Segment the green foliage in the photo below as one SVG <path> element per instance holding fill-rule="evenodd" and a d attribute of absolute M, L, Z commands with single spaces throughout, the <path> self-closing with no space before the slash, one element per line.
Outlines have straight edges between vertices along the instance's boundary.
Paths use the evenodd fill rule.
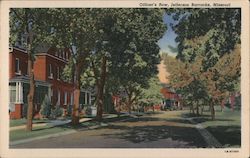
<path fill-rule="evenodd" d="M 141 97 L 139 101 L 140 102 L 144 105 L 148 105 L 150 106 L 158 104 L 162 103 L 161 102 L 163 97 L 161 93 L 160 92 L 160 91 L 162 87 L 161 83 L 160 83 L 158 78 L 156 76 L 151 78 L 150 77 L 149 83 L 149 87 L 147 88 L 142 89 Z"/>
<path fill-rule="evenodd" d="M 47 95 L 45 95 L 45 97 L 42 103 L 41 107 L 41 111 L 40 111 L 43 116 L 47 118 L 50 116 L 51 110 L 51 103 Z"/>
<path fill-rule="evenodd" d="M 55 119 L 55 118 L 60 117 L 61 117 L 63 113 L 63 109 L 58 105 L 56 105 L 55 109 L 52 109 L 51 112 L 51 117 Z"/>
<path fill-rule="evenodd" d="M 203 69 L 206 71 L 209 67 L 213 67 L 219 59 L 221 57 L 226 53 L 230 52 L 234 49 L 236 44 L 240 42 L 241 24 L 241 13 L 240 9 L 231 9 L 227 8 L 223 9 L 206 9 L 202 8 L 200 9 L 176 9 L 169 12 L 169 13 L 174 15 L 175 19 L 179 21 L 178 24 L 174 25 L 173 27 L 177 35 L 176 41 L 178 42 L 178 53 L 177 57 L 183 61 L 187 61 L 192 62 L 195 58 L 197 54 L 201 54 L 206 57 L 203 62 Z M 192 43 L 186 41 L 188 41 L 194 42 Z M 195 44 L 196 46 L 192 45 Z"/>
<path fill-rule="evenodd" d="M 32 47 L 29 49 L 31 49 L 31 53 L 33 57 L 33 60 L 35 60 L 34 55 L 41 44 L 45 44 L 50 43 L 51 39 L 51 27 L 49 24 L 50 18 L 49 20 L 48 11 L 51 9 L 31 8 L 11 8 L 10 11 L 10 19 L 9 24 L 10 22 L 10 46 L 13 46 L 21 37 L 24 42 L 24 48 L 27 48 L 27 41 L 28 39 Z M 29 33 L 30 34 L 32 35 L 32 40 L 29 38 L 27 38 Z"/>
<path fill-rule="evenodd" d="M 73 105 L 68 105 L 67 108 L 67 115 L 70 116 L 72 115 L 72 109 L 73 111 L 72 106 Z"/>
<path fill-rule="evenodd" d="M 171 14 L 179 21 L 178 24 L 173 27 L 177 35 L 176 41 L 178 42 L 178 54 L 176 59 L 166 56 L 164 56 L 165 63 L 170 74 L 169 78 L 171 85 L 177 89 L 180 94 L 181 92 L 183 100 L 192 106 L 196 104 L 198 109 L 200 104 L 206 103 L 213 107 L 214 105 L 219 103 L 233 92 L 239 91 L 240 75 L 240 29 L 241 23 L 240 14 L 241 14 L 239 9 L 190 9 L 188 10 L 183 9 L 179 10 L 172 10 L 170 14 Z M 211 111 L 213 116 L 215 111 Z"/>

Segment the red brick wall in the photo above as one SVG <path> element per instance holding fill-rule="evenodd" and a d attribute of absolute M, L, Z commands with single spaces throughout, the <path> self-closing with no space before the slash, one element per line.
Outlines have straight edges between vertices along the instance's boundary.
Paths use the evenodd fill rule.
<path fill-rule="evenodd" d="M 176 96 L 178 95 L 174 93 L 169 91 L 167 88 L 162 88 L 160 91 L 163 95 L 165 98 L 172 99 L 174 98 L 177 99 Z"/>
<path fill-rule="evenodd" d="M 37 56 L 37 57 L 34 63 L 34 72 L 35 80 L 39 80 L 46 81 L 47 77 L 46 61 L 46 56 Z"/>
<path fill-rule="evenodd" d="M 14 112 L 10 112 L 10 118 L 13 119 L 18 119 L 22 118 L 22 104 L 15 104 L 15 111 Z"/>
<path fill-rule="evenodd" d="M 64 82 L 62 79 L 58 79 L 57 76 L 57 67 L 60 67 L 60 72 L 62 73 L 64 68 L 66 64 L 67 63 L 62 60 L 64 59 L 59 59 L 58 57 L 54 57 L 47 55 L 42 55 L 46 58 L 41 58 L 42 56 L 38 58 L 36 59 L 41 60 L 46 60 L 46 68 L 44 68 L 43 72 L 44 72 L 43 74 L 46 81 L 52 84 L 53 96 L 51 99 L 52 99 L 52 104 L 55 105 L 56 105 L 58 98 L 58 91 L 60 91 L 60 105 L 64 105 L 64 93 L 67 92 L 67 104 L 70 104 L 70 97 L 73 92 L 74 85 L 71 83 Z M 53 79 L 49 78 L 49 67 L 50 63 L 52 65 Z M 50 54 L 52 54 L 51 51 Z"/>
<path fill-rule="evenodd" d="M 62 59 L 62 55 L 61 57 L 55 57 L 55 49 L 49 49 L 48 54 L 44 53 L 39 53 L 36 55 L 36 59 L 34 63 L 34 75 L 36 80 L 40 80 L 45 81 L 51 83 L 53 92 L 52 102 L 54 106 L 55 105 L 57 101 L 58 93 L 57 93 L 59 89 L 60 93 L 60 105 L 64 105 L 64 93 L 67 92 L 67 104 L 70 104 L 70 100 L 71 94 L 73 91 L 74 86 L 72 83 L 68 83 L 64 82 L 60 79 L 58 81 L 57 76 L 57 67 L 59 66 L 62 73 L 63 69 L 67 63 L 65 59 Z M 9 77 L 12 78 L 16 76 L 18 76 L 15 72 L 15 58 L 19 58 L 20 65 L 19 66 L 21 71 L 21 75 L 27 75 L 28 57 L 27 53 L 21 51 L 16 49 L 14 49 L 12 53 L 9 53 L 9 61 L 10 59 L 9 68 L 10 66 L 9 73 Z M 52 64 L 53 79 L 49 79 L 49 64 Z M 64 54 L 68 53 L 68 58 L 70 57 L 70 53 L 67 49 Z M 11 116 L 16 117 L 17 114 L 11 114 Z M 63 56 L 66 57 L 66 55 Z"/>
<path fill-rule="evenodd" d="M 27 67 L 28 63 L 27 61 L 28 57 L 27 53 L 14 49 L 13 52 L 9 53 L 9 61 L 10 59 L 9 66 L 10 66 L 9 69 L 9 78 L 12 78 L 19 75 L 15 73 L 15 61 L 17 57 L 19 60 L 19 67 L 21 71 L 21 75 L 27 75 Z"/>

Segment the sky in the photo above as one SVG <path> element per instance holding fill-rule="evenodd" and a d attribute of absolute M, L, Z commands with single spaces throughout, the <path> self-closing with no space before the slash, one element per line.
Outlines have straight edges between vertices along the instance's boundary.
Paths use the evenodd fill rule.
<path fill-rule="evenodd" d="M 163 18 L 164 23 L 167 25 L 167 30 L 164 35 L 158 42 L 158 44 L 161 50 L 159 51 L 163 52 L 167 52 L 170 55 L 175 56 L 178 54 L 176 53 L 171 51 L 171 49 L 169 49 L 169 45 L 173 47 L 177 47 L 177 43 L 175 41 L 176 36 L 177 36 L 172 29 L 170 25 L 170 23 L 172 23 L 176 24 L 177 22 L 172 19 L 171 15 L 169 15 L 165 14 Z"/>

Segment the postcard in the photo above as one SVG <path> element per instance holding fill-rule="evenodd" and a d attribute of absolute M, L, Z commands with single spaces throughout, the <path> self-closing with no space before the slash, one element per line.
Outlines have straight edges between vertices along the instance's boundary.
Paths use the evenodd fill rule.
<path fill-rule="evenodd" d="M 1 111 L 1 157 L 6 158 L 25 157 L 94 157 L 118 157 L 122 158 L 133 157 L 157 157 L 161 158 L 174 157 L 210 157 L 245 158 L 249 157 L 249 110 L 249 19 L 249 1 L 245 0 L 233 1 L 207 1 L 203 0 L 173 1 L 104 0 L 86 1 L 70 1 L 66 0 L 54 1 L 37 1 L 3 0 L 1 4 L 1 55 L 0 59 L 1 87 L 0 91 Z"/>

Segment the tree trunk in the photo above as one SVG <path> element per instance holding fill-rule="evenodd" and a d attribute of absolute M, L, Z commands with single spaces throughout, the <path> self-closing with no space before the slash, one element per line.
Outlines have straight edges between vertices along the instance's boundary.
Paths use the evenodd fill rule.
<path fill-rule="evenodd" d="M 27 48 L 28 54 L 28 74 L 30 79 L 29 84 L 30 84 L 28 96 L 27 95 L 28 103 L 27 118 L 26 129 L 28 131 L 32 131 L 32 127 L 33 111 L 34 98 L 35 90 L 35 84 L 33 68 L 33 63 L 31 53 L 31 44 L 28 44 L 28 50 Z"/>
<path fill-rule="evenodd" d="M 196 101 L 196 115 L 199 116 L 199 108 L 198 101 Z"/>
<path fill-rule="evenodd" d="M 99 121 L 103 120 L 102 119 L 103 110 L 104 98 L 104 89 L 106 78 L 106 64 L 107 60 L 105 54 L 102 58 L 101 71 L 101 76 L 99 81 L 97 85 L 97 89 L 98 93 L 97 98 L 97 112 L 96 119 Z"/>
<path fill-rule="evenodd" d="M 201 110 L 201 115 L 203 115 L 204 107 L 204 105 L 202 105 Z"/>
<path fill-rule="evenodd" d="M 214 102 L 212 102 L 211 104 L 210 102 L 211 115 L 211 119 L 214 120 L 215 119 L 215 115 Z"/>
<path fill-rule="evenodd" d="M 79 124 L 79 106 L 80 90 L 80 78 L 79 69 L 79 65 L 76 65 L 75 68 L 75 82 L 74 97 L 74 102 L 72 116 L 72 125 L 76 125 Z"/>
<path fill-rule="evenodd" d="M 199 106 L 197 104 L 196 113 L 198 117 L 199 115 Z"/>
<path fill-rule="evenodd" d="M 193 116 L 195 113 L 193 103 L 192 101 L 191 103 L 191 109 Z"/>
<path fill-rule="evenodd" d="M 129 114 L 131 114 L 131 109 L 132 103 L 131 102 L 131 98 L 129 96 L 127 104 Z"/>

